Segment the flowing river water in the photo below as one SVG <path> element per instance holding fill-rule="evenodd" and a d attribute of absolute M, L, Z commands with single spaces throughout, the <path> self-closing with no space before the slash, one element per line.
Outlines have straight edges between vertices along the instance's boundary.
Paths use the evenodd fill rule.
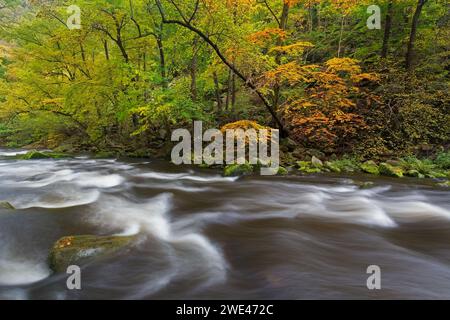
<path fill-rule="evenodd" d="M 354 298 L 361 299 L 420 298 L 431 299 L 450 298 L 450 191 L 412 180 L 378 179 L 368 176 L 308 176 L 223 178 L 218 171 L 177 167 L 165 162 L 139 160 L 100 160 L 83 157 L 67 160 L 11 160 L 4 157 L 14 155 L 17 151 L 2 149 L 0 153 L 0 199 L 11 202 L 18 210 L 0 209 L 0 299 L 269 299 Z M 109 257 L 82 266 L 82 290 L 69 291 L 66 287 L 67 274 L 52 273 L 47 264 L 48 253 L 55 241 L 64 236 L 85 235 L 139 234 L 138 241 L 131 248 Z M 368 290 L 366 283 L 369 276 L 366 272 L 369 265 L 378 265 L 381 269 L 381 290 Z M 375 181 L 374 187 L 367 189 L 358 188 L 358 181 Z"/>

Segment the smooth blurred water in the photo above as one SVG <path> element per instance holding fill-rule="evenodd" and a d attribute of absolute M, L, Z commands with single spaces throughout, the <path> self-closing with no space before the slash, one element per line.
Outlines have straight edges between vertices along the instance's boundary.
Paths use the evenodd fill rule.
<path fill-rule="evenodd" d="M 95 160 L 84 157 L 68 160 L 43 160 L 19 161 L 6 158 L 22 151 L 0 150 L 0 200 L 10 201 L 18 210 L 12 211 L 0 209 L 0 299 L 246 299 L 373 298 L 379 299 L 400 298 L 450 298 L 450 192 L 411 180 L 379 179 L 369 176 L 342 177 L 312 176 L 222 178 L 219 172 L 178 167 L 160 161 L 116 160 Z M 49 250 L 61 236 L 82 235 L 139 234 L 139 240 L 133 247 L 116 255 L 82 266 L 82 291 L 70 291 L 66 289 L 67 274 L 54 274 L 48 269 L 47 258 Z M 370 291 L 366 286 L 368 265 L 379 265 L 382 271 L 382 290 Z M 359 189 L 358 181 L 375 181 L 375 188 Z"/>

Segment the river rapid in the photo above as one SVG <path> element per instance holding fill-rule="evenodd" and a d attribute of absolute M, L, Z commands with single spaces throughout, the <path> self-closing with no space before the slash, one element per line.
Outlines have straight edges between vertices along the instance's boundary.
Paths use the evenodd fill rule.
<path fill-rule="evenodd" d="M 322 299 L 394 299 L 450 299 L 450 191 L 413 180 L 382 179 L 371 176 L 307 176 L 223 178 L 218 171 L 178 167 L 162 161 L 140 160 L 101 160 L 82 157 L 66 160 L 11 160 L 6 157 L 25 151 L 0 149 L 0 199 L 12 203 L 17 210 L 0 209 L 0 299 Z M 137 234 L 139 239 L 132 247 L 108 258 L 96 260 L 82 267 L 82 290 L 69 291 L 66 286 L 67 274 L 52 273 L 47 262 L 49 250 L 58 239 L 65 236 L 87 234 L 98 235 Z M 381 290 L 368 290 L 366 283 L 369 276 L 366 272 L 370 264 L 381 267 Z M 362 181 L 375 181 L 373 188 L 362 189 L 357 185 Z"/>

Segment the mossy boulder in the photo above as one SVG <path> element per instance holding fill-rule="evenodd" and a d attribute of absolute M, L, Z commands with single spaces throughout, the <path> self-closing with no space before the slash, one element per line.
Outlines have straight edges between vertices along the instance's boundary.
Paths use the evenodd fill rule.
<path fill-rule="evenodd" d="M 20 159 L 25 160 L 46 159 L 51 158 L 48 154 L 42 152 L 36 151 L 31 151 L 27 153 L 21 156 L 20 155 Z"/>
<path fill-rule="evenodd" d="M 303 161 L 299 161 L 297 162 L 298 170 L 302 172 L 308 174 L 319 173 L 323 171 L 320 168 L 314 167 L 312 163 L 311 162 Z"/>
<path fill-rule="evenodd" d="M 67 154 L 62 153 L 48 152 L 42 152 L 34 150 L 33 150 L 19 157 L 20 160 L 28 160 L 49 159 L 57 159 L 70 158 L 71 156 Z"/>
<path fill-rule="evenodd" d="M 99 151 L 101 152 L 97 152 L 94 156 L 94 158 L 99 159 L 105 159 L 116 158 L 117 154 L 115 152 L 105 151 Z"/>
<path fill-rule="evenodd" d="M 437 184 L 439 187 L 450 188 L 450 181 L 444 181 L 446 182 L 442 182 Z"/>
<path fill-rule="evenodd" d="M 417 178 L 421 178 L 419 179 L 425 178 L 425 175 L 424 175 L 417 170 L 408 170 L 406 173 L 407 176 Z"/>
<path fill-rule="evenodd" d="M 0 209 L 15 210 L 15 208 L 11 203 L 4 201 L 0 201 Z"/>
<path fill-rule="evenodd" d="M 288 170 L 284 167 L 280 166 L 278 170 L 277 175 L 288 175 Z"/>
<path fill-rule="evenodd" d="M 224 168 L 224 175 L 225 177 L 229 177 L 245 175 L 252 174 L 253 172 L 253 166 L 249 164 L 232 164 L 234 165 L 229 165 Z"/>
<path fill-rule="evenodd" d="M 429 172 L 426 176 L 430 178 L 438 179 L 447 178 L 447 174 L 445 172 L 435 171 L 431 171 L 433 172 Z"/>
<path fill-rule="evenodd" d="M 402 168 L 398 167 L 396 167 L 387 163 L 381 163 L 379 166 L 379 170 L 382 175 L 393 177 L 402 178 L 404 175 Z"/>
<path fill-rule="evenodd" d="M 358 182 L 357 185 L 358 185 L 360 189 L 369 189 L 374 187 L 375 185 L 375 183 L 371 181 L 365 181 L 361 182 Z"/>
<path fill-rule="evenodd" d="M 367 173 L 375 175 L 379 175 L 380 173 L 379 167 L 378 166 L 374 161 L 370 160 L 362 164 L 361 165 L 360 167 L 362 171 Z"/>
<path fill-rule="evenodd" d="M 328 161 L 326 162 L 325 162 L 324 166 L 332 172 L 337 173 L 341 173 L 341 168 L 340 170 L 339 166 L 336 165 L 332 162 Z"/>
<path fill-rule="evenodd" d="M 51 269 L 56 272 L 65 272 L 68 266 L 76 264 L 77 265 L 87 262 L 94 258 L 104 257 L 112 254 L 129 245 L 135 238 L 135 236 L 103 236 L 83 235 L 81 236 L 75 236 L 63 237 L 56 242 L 50 252 L 49 257 L 49 264 Z"/>

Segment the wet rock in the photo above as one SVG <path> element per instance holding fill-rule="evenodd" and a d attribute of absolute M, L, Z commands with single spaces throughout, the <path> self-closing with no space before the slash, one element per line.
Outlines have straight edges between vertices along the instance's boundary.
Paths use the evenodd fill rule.
<path fill-rule="evenodd" d="M 74 264 L 79 265 L 92 259 L 110 255 L 127 246 L 135 239 L 135 236 L 103 236 L 83 235 L 81 236 L 71 236 L 62 238 L 55 243 L 49 254 L 49 264 L 51 269 L 56 272 L 62 272 L 66 271 L 67 267 Z"/>
<path fill-rule="evenodd" d="M 19 159 L 24 160 L 29 160 L 48 159 L 59 159 L 68 158 L 72 156 L 63 153 L 47 152 L 42 152 L 34 150 L 20 156 Z"/>
<path fill-rule="evenodd" d="M 380 173 L 380 171 L 377 164 L 373 161 L 371 160 L 361 164 L 361 166 L 360 167 L 362 171 L 370 174 L 379 175 Z"/>
<path fill-rule="evenodd" d="M 15 208 L 11 203 L 4 201 L 0 201 L 0 209 L 15 210 Z"/>
<path fill-rule="evenodd" d="M 358 182 L 357 185 L 362 189 L 369 189 L 375 186 L 375 183 L 371 181 L 366 181 L 362 182 Z"/>
<path fill-rule="evenodd" d="M 232 164 L 234 165 L 229 165 L 225 167 L 224 171 L 224 175 L 225 177 L 229 177 L 245 175 L 251 174 L 253 173 L 253 169 L 252 165 L 248 164 L 243 164 L 241 165 L 237 164 Z"/>
<path fill-rule="evenodd" d="M 311 163 L 313 167 L 318 168 L 319 168 L 319 169 L 323 167 L 323 162 L 321 160 L 314 156 L 312 156 Z"/>
<path fill-rule="evenodd" d="M 401 178 L 403 177 L 403 172 L 402 168 L 393 166 L 387 163 L 381 163 L 379 167 L 380 173 L 387 176 Z"/>
<path fill-rule="evenodd" d="M 31 151 L 21 156 L 20 159 L 25 160 L 45 159 L 51 158 L 50 156 L 42 152 L 36 151 Z"/>

